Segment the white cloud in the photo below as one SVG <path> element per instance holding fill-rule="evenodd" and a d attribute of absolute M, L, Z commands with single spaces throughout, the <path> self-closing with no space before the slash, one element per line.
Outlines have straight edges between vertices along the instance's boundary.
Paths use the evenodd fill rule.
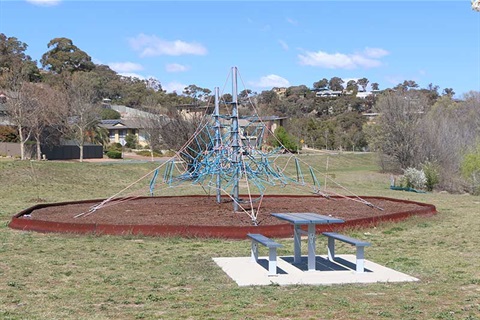
<path fill-rule="evenodd" d="M 251 84 L 257 87 L 263 88 L 282 87 L 289 87 L 290 85 L 289 81 L 282 77 L 277 75 L 272 74 L 259 78 L 261 79 L 257 82 L 252 82 Z"/>
<path fill-rule="evenodd" d="M 279 40 L 279 42 L 282 48 L 286 51 L 290 50 L 289 49 L 289 46 L 288 45 L 285 41 L 281 40 Z"/>
<path fill-rule="evenodd" d="M 178 94 L 182 94 L 185 87 L 187 87 L 187 85 L 174 81 L 166 84 L 162 84 L 162 89 L 169 93 L 175 92 Z"/>
<path fill-rule="evenodd" d="M 57 5 L 62 1 L 60 0 L 25 0 L 28 2 L 35 5 L 44 6 L 53 6 Z"/>
<path fill-rule="evenodd" d="M 364 52 L 351 54 L 335 53 L 331 54 L 323 51 L 313 52 L 307 51 L 303 54 L 299 54 L 298 56 L 301 65 L 321 67 L 331 69 L 353 69 L 361 67 L 368 68 L 378 67 L 382 65 L 382 62 L 378 59 L 388 54 L 386 50 L 375 48 L 366 48 Z"/>
<path fill-rule="evenodd" d="M 189 67 L 187 66 L 175 63 L 171 63 L 173 64 L 167 64 L 166 67 L 166 71 L 169 72 L 184 72 L 189 70 Z"/>
<path fill-rule="evenodd" d="M 146 77 L 143 76 L 139 74 L 128 72 L 119 72 L 118 74 L 122 76 L 127 77 L 137 78 L 141 80 L 146 80 Z"/>
<path fill-rule="evenodd" d="M 293 25 L 297 25 L 298 23 L 297 21 L 291 18 L 288 18 L 287 16 L 286 20 L 287 22 Z"/>
<path fill-rule="evenodd" d="M 367 57 L 374 58 L 380 58 L 385 56 L 389 54 L 389 52 L 383 49 L 379 48 L 372 48 L 366 47 L 368 48 L 365 48 L 364 52 Z"/>
<path fill-rule="evenodd" d="M 119 73 L 126 72 L 126 73 L 134 71 L 139 71 L 144 69 L 143 66 L 137 63 L 129 62 L 113 62 L 108 64 L 110 68 Z"/>
<path fill-rule="evenodd" d="M 207 49 L 201 44 L 193 42 L 189 43 L 181 40 L 169 41 L 159 38 L 154 35 L 150 36 L 143 33 L 134 38 L 130 38 L 129 42 L 131 46 L 135 51 L 139 51 L 141 57 L 147 57 L 163 55 L 177 56 L 182 55 L 207 55 Z"/>

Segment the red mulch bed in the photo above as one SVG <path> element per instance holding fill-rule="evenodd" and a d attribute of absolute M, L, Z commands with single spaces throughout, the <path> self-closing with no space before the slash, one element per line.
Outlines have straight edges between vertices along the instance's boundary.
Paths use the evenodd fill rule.
<path fill-rule="evenodd" d="M 188 235 L 229 237 L 230 232 L 236 238 L 242 238 L 249 232 L 255 232 L 251 219 L 245 212 L 233 213 L 233 203 L 227 198 L 222 198 L 222 203 L 217 203 L 215 197 L 199 196 L 182 196 L 178 197 L 145 197 L 132 199 L 113 201 L 92 213 L 75 218 L 76 215 L 87 212 L 92 205 L 98 204 L 101 200 L 37 205 L 23 211 L 15 216 L 10 224 L 11 228 L 47 232 L 102 233 L 117 234 L 134 233 L 143 234 L 158 235 L 163 233 L 180 235 L 184 233 Z M 363 197 L 363 199 L 384 210 L 369 206 L 354 199 L 339 197 L 328 199 L 317 196 L 265 196 L 258 211 L 258 226 L 270 236 L 279 236 L 292 232 L 285 222 L 270 216 L 271 213 L 292 212 L 313 212 L 340 218 L 346 221 L 343 227 L 359 225 L 373 224 L 379 221 L 403 219 L 411 215 L 436 213 L 435 207 L 427 204 L 381 197 Z M 247 210 L 252 211 L 248 204 L 240 204 Z M 258 210 L 259 203 L 254 201 L 253 209 Z"/>
<path fill-rule="evenodd" d="M 190 197 L 164 197 L 142 198 L 125 201 L 111 202 L 104 207 L 90 214 L 75 218 L 75 215 L 88 211 L 93 203 L 76 203 L 59 206 L 53 206 L 34 210 L 31 214 L 31 219 L 60 222 L 79 223 L 89 223 L 123 225 L 185 225 L 208 226 L 247 226 L 252 224 L 248 215 L 244 212 L 233 213 L 233 203 L 227 199 L 222 198 L 222 203 L 217 203 L 215 197 Z M 285 222 L 270 216 L 270 213 L 289 212 L 313 212 L 325 215 L 329 215 L 346 220 L 364 218 L 418 209 L 419 205 L 415 203 L 407 203 L 378 198 L 368 200 L 373 204 L 383 209 L 383 211 L 347 198 L 340 198 L 328 199 L 321 197 L 301 197 L 297 198 L 287 197 L 264 197 L 258 215 L 259 225 L 267 225 L 284 224 Z M 248 206 L 249 212 L 251 209 L 248 204 L 241 204 L 242 207 Z M 254 203 L 254 208 L 257 209 L 259 203 Z"/>

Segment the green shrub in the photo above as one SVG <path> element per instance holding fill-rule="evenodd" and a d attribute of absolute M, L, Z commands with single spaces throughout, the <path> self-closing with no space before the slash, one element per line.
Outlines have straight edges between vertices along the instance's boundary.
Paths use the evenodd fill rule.
<path fill-rule="evenodd" d="M 298 146 L 296 142 L 295 143 L 295 138 L 286 131 L 284 127 L 280 126 L 275 130 L 274 134 L 276 138 L 277 139 L 273 139 L 272 144 L 274 147 L 278 147 L 282 146 L 287 150 L 294 153 L 298 151 Z"/>
<path fill-rule="evenodd" d="M 136 149 L 137 143 L 137 139 L 136 135 L 130 133 L 128 134 L 127 134 L 125 138 L 126 143 L 125 147 L 126 146 L 127 148 Z"/>
<path fill-rule="evenodd" d="M 111 150 L 106 153 L 106 154 L 108 158 L 115 159 L 121 159 L 122 157 L 122 152 L 113 150 Z"/>
<path fill-rule="evenodd" d="M 424 172 L 426 179 L 426 188 L 428 191 L 432 191 L 435 185 L 439 183 L 440 176 L 439 171 L 439 166 L 436 164 L 431 162 L 427 162 L 423 164 L 422 168 Z"/>
<path fill-rule="evenodd" d="M 122 145 L 119 143 L 112 143 L 107 147 L 107 151 L 117 151 L 121 152 L 122 150 Z"/>
<path fill-rule="evenodd" d="M 470 181 L 471 185 L 471 192 L 476 195 L 480 194 L 480 144 L 478 144 L 475 150 L 469 152 L 465 155 L 461 164 L 461 172 L 463 177 Z"/>

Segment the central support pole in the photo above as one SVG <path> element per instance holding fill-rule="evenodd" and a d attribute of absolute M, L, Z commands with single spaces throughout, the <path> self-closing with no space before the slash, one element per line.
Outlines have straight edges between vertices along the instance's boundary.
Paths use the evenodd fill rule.
<path fill-rule="evenodd" d="M 215 94 L 215 109 L 214 113 L 215 123 L 215 137 L 214 146 L 216 154 L 218 159 L 222 150 L 220 150 L 221 139 L 221 135 L 220 131 L 221 127 L 219 117 L 219 88 L 215 86 L 214 90 Z M 216 197 L 217 203 L 221 203 L 221 166 L 219 165 L 217 169 L 216 184 Z"/>
<path fill-rule="evenodd" d="M 239 136 L 238 113 L 237 80 L 237 67 L 232 67 L 232 82 L 233 86 L 232 91 L 232 113 L 231 117 L 232 121 L 231 142 L 232 150 L 232 164 L 234 169 L 233 178 L 233 209 L 235 213 L 239 208 L 238 204 L 239 200 L 239 185 L 240 163 L 240 149 Z"/>

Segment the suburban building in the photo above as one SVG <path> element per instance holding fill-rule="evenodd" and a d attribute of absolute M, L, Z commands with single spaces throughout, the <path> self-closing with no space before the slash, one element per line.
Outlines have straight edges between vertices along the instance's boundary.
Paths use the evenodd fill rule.
<path fill-rule="evenodd" d="M 128 134 L 134 135 L 137 139 L 137 143 L 143 146 L 148 144 L 145 137 L 145 133 L 142 129 L 141 121 L 137 119 L 113 119 L 109 120 L 101 120 L 99 127 L 107 129 L 109 133 L 110 143 L 120 143 L 121 139 L 125 139 Z"/>
<path fill-rule="evenodd" d="M 272 90 L 274 92 L 279 96 L 285 96 L 287 89 L 286 87 L 273 87 Z"/>

